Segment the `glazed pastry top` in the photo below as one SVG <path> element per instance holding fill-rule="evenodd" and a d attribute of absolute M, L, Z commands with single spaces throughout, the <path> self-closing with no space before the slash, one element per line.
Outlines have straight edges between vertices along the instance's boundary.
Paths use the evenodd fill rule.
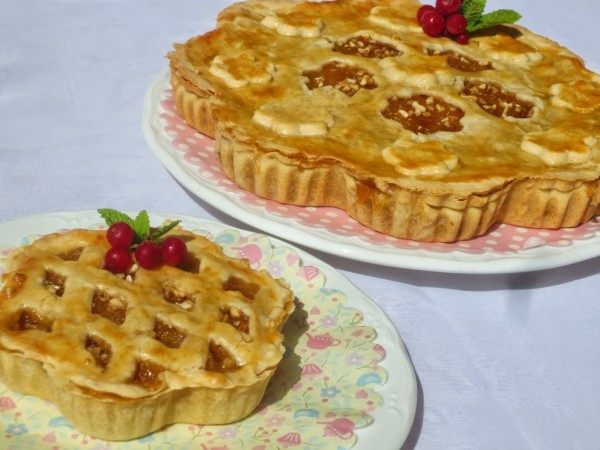
<path fill-rule="evenodd" d="M 461 45 L 449 39 L 428 37 L 417 23 L 416 12 L 421 4 L 414 0 L 339 0 L 324 2 L 282 1 L 251 1 L 235 4 L 220 13 L 217 29 L 178 45 L 170 54 L 171 64 L 188 90 L 213 97 L 213 113 L 223 135 L 310 166 L 344 164 L 358 177 L 373 178 L 377 183 L 433 192 L 462 194 L 487 191 L 504 182 L 520 178 L 548 178 L 569 180 L 597 180 L 600 172 L 600 77 L 586 69 L 581 59 L 559 45 L 520 26 L 501 26 L 473 36 L 468 45 Z"/>

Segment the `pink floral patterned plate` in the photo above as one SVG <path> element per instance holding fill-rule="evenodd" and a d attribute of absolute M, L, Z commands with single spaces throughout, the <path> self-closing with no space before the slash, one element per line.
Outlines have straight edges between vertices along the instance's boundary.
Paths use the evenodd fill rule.
<path fill-rule="evenodd" d="M 88 449 L 93 450 L 119 450 L 149 448 L 159 450 L 191 448 L 202 450 L 333 449 L 367 449 L 398 450 L 411 429 L 416 407 L 417 391 L 415 373 L 397 330 L 381 309 L 334 269 L 303 251 L 266 236 L 229 228 L 215 222 L 179 215 L 151 214 L 152 224 L 158 224 L 168 218 L 182 220 L 182 226 L 206 236 L 221 245 L 229 256 L 247 258 L 253 267 L 266 269 L 289 283 L 297 298 L 296 308 L 284 328 L 286 353 L 257 410 L 243 421 L 223 426 L 173 425 L 139 439 L 125 442 L 107 442 L 79 432 L 63 417 L 55 406 L 37 398 L 13 392 L 0 383 L 0 439 L 2 448 L 52 450 Z M 34 216 L 0 224 L 0 274 L 6 271 L 2 258 L 14 247 L 27 244 L 43 234 L 75 228 L 104 228 L 96 211 L 82 211 Z"/>
<path fill-rule="evenodd" d="M 599 235 L 600 222 L 596 219 L 577 228 L 556 230 L 539 230 L 500 225 L 484 236 L 469 241 L 451 244 L 427 243 L 398 239 L 376 232 L 360 224 L 339 209 L 324 207 L 318 208 L 287 205 L 263 199 L 238 187 L 223 175 L 214 153 L 214 141 L 196 132 L 182 120 L 175 110 L 167 72 L 163 72 L 150 87 L 146 96 L 143 123 L 144 134 L 148 143 L 173 177 L 200 199 L 250 225 L 287 240 L 339 256 L 365 262 L 395 267 L 445 272 L 472 273 L 498 273 L 519 272 L 557 267 L 585 260 L 600 255 Z"/>

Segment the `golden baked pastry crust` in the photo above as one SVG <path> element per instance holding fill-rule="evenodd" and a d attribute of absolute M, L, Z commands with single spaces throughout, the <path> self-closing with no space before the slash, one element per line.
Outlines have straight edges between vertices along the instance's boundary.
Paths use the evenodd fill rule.
<path fill-rule="evenodd" d="M 484 234 L 495 223 L 548 228 L 575 226 L 594 216 L 600 201 L 600 77 L 586 69 L 580 58 L 558 44 L 516 25 L 499 27 L 473 36 L 468 45 L 460 45 L 449 39 L 428 37 L 417 24 L 416 12 L 420 4 L 415 0 L 340 0 L 323 2 L 251 0 L 233 5 L 220 13 L 216 29 L 178 45 L 169 55 L 173 90 L 178 111 L 192 127 L 216 139 L 215 150 L 226 175 L 246 190 L 282 203 L 340 207 L 363 224 L 393 236 L 417 240 L 452 242 Z"/>
<path fill-rule="evenodd" d="M 109 247 L 104 231 L 79 230 L 44 236 L 28 246 L 16 249 L 10 256 L 0 295 L 0 378 L 10 389 L 54 402 L 65 416 L 82 432 L 107 440 L 126 440 L 141 436 L 172 423 L 217 424 L 233 422 L 250 414 L 258 404 L 283 354 L 281 329 L 293 307 L 293 294 L 284 282 L 272 278 L 268 272 L 251 270 L 247 261 L 225 257 L 219 246 L 198 235 L 177 228 L 168 233 L 186 240 L 188 256 L 181 269 L 165 265 L 155 270 L 138 269 L 123 278 L 103 269 L 103 255 Z"/>

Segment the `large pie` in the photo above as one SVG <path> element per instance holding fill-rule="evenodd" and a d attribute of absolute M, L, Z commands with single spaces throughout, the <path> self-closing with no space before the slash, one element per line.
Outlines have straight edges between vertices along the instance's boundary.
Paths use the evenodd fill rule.
<path fill-rule="evenodd" d="M 497 223 L 543 228 L 574 227 L 593 218 L 600 202 L 600 76 L 586 69 L 581 58 L 554 42 L 517 25 L 500 26 L 475 33 L 467 45 L 423 33 L 415 15 L 421 4 L 415 0 L 336 0 L 332 1 L 252 0 L 231 5 L 220 13 L 216 29 L 175 46 L 169 54 L 172 86 L 178 111 L 191 127 L 215 139 L 215 151 L 225 174 L 243 188 L 265 198 L 288 204 L 339 207 L 368 227 L 396 237 L 426 241 L 452 242 L 482 235 Z"/>

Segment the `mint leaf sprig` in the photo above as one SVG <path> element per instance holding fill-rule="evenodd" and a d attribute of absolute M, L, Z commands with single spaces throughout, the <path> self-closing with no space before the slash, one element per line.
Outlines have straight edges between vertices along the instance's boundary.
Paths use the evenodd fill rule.
<path fill-rule="evenodd" d="M 488 13 L 484 13 L 487 0 L 436 0 L 435 5 L 422 5 L 417 11 L 416 17 L 419 24 L 425 33 L 432 37 L 444 36 L 453 39 L 458 43 L 463 45 L 468 44 L 472 32 L 500 24 L 514 23 L 520 19 L 521 15 L 515 11 L 507 9 L 501 9 Z"/>
<path fill-rule="evenodd" d="M 475 31 L 497 25 L 514 23 L 521 19 L 522 16 L 516 11 L 508 9 L 501 9 L 488 13 L 484 13 L 487 0 L 463 0 L 460 10 L 467 20 L 467 32 L 471 33 Z"/>
<path fill-rule="evenodd" d="M 182 221 L 176 220 L 156 228 L 151 228 L 149 216 L 146 210 L 141 211 L 133 218 L 126 214 L 117 210 L 108 208 L 102 208 L 97 210 L 100 215 L 105 221 L 108 226 L 118 222 L 125 222 L 131 227 L 134 232 L 134 244 L 138 244 L 145 241 L 155 241 L 175 227 Z"/>

